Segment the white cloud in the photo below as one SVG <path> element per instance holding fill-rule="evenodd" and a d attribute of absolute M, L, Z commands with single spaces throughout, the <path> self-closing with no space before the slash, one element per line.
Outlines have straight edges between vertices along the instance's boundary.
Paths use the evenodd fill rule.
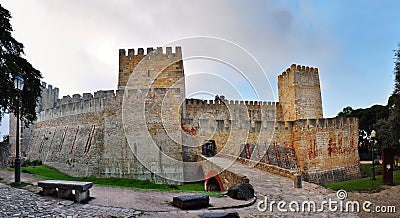
<path fill-rule="evenodd" d="M 125 0 L 117 1 L 41 0 L 21 2 L 6 0 L 2 5 L 12 12 L 16 38 L 25 45 L 28 60 L 41 71 L 46 82 L 60 88 L 61 95 L 96 91 L 100 89 L 116 89 L 118 75 L 118 48 L 156 47 L 181 38 L 200 35 L 219 37 L 237 43 L 254 55 L 268 74 L 275 93 L 276 87 L 277 75 L 293 63 L 308 64 L 318 67 L 337 54 L 336 45 L 330 34 L 329 26 L 321 26 L 314 20 L 317 12 L 307 5 L 302 5 L 302 10 L 288 4 L 272 1 L 210 1 L 131 1 Z M 207 82 L 201 79 L 196 82 Z M 197 85 L 189 83 L 185 86 Z M 206 51 L 213 49 L 205 47 Z"/>

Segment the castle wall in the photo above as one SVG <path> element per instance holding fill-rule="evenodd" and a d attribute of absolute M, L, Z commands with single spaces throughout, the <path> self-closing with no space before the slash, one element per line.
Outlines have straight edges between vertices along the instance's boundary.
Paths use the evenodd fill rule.
<path fill-rule="evenodd" d="M 361 178 L 359 157 L 357 148 L 358 144 L 358 122 L 357 118 L 339 119 L 322 119 L 300 120 L 294 122 L 293 131 L 293 141 L 300 169 L 303 174 L 305 180 L 316 183 L 321 184 L 359 178 Z"/>
<path fill-rule="evenodd" d="M 201 144 L 206 140 L 215 140 L 217 147 L 217 153 L 222 152 L 233 155 L 239 155 L 241 151 L 241 145 L 246 143 L 259 144 L 269 144 L 271 139 L 276 117 L 276 102 L 233 101 L 222 101 L 214 100 L 205 101 L 194 99 L 186 99 L 184 117 L 182 124 L 182 129 L 189 136 L 186 137 L 187 143 L 196 146 L 198 149 L 192 149 L 189 156 L 193 156 L 193 152 L 198 152 L 201 148 Z"/>
<path fill-rule="evenodd" d="M 238 157 L 244 162 L 266 170 L 292 176 L 294 172 L 300 172 L 305 180 L 321 184 L 360 177 L 359 160 L 357 151 L 358 123 L 356 119 L 337 120 L 333 119 L 323 119 L 318 69 L 293 65 L 278 77 L 278 81 L 280 102 L 229 101 L 222 98 L 206 101 L 194 99 L 185 99 L 185 83 L 181 49 L 178 46 L 172 54 L 172 48 L 148 48 L 146 55 L 143 49 L 138 49 L 137 53 L 132 49 L 119 51 L 119 77 L 118 90 L 100 91 L 93 93 L 76 94 L 58 99 L 58 89 L 48 85 L 43 93 L 38 111 L 38 119 L 31 128 L 22 130 L 22 151 L 31 160 L 39 159 L 73 176 L 122 177 L 140 179 L 147 179 L 160 183 L 173 183 L 188 178 L 198 170 L 195 164 L 193 169 L 186 169 L 182 162 L 195 162 L 205 140 L 215 140 L 217 147 L 217 153 Z M 15 138 L 15 129 L 10 128 L 10 139 Z"/>
<path fill-rule="evenodd" d="M 11 147 L 9 143 L 5 142 L 0 142 L 0 169 L 6 168 L 9 164 L 9 159 L 10 147 Z"/>
<path fill-rule="evenodd" d="M 11 162 L 16 156 L 16 118 L 14 114 L 15 113 L 10 113 L 9 118 L 9 142 L 11 146 L 9 159 L 10 159 Z"/>
<path fill-rule="evenodd" d="M 25 137 L 28 142 L 27 158 L 33 160 L 39 159 L 47 164 L 73 176 L 83 176 L 98 175 L 100 171 L 99 166 L 103 151 L 104 141 L 104 110 L 107 98 L 90 98 L 78 101 L 65 102 L 52 109 L 40 112 L 38 120 L 30 131 L 29 138 L 26 136 L 28 132 L 24 133 Z"/>
<path fill-rule="evenodd" d="M 321 184 L 358 178 L 360 177 L 359 160 L 357 149 L 358 131 L 358 119 L 311 119 L 291 121 L 272 121 L 280 104 L 259 102 L 211 101 L 204 101 L 193 99 L 187 99 L 182 128 L 187 135 L 184 139 L 187 144 L 196 146 L 186 150 L 189 157 L 201 153 L 201 144 L 208 139 L 215 140 L 217 147 L 217 153 L 221 153 L 246 158 L 244 154 L 244 144 L 249 144 L 251 148 L 248 152 L 250 153 L 248 158 L 255 163 L 266 163 L 266 168 L 274 170 L 277 166 L 302 173 L 305 180 Z"/>

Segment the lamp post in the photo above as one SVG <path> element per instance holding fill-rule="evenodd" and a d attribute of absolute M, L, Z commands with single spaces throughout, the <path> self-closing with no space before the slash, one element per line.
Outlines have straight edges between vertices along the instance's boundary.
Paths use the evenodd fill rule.
<path fill-rule="evenodd" d="M 371 132 L 371 142 L 372 140 L 371 147 L 371 155 L 372 161 L 371 174 L 371 178 L 369 179 L 374 180 L 377 178 L 375 178 L 375 174 L 374 157 L 374 146 L 375 142 L 376 132 L 377 131 L 373 130 Z"/>
<path fill-rule="evenodd" d="M 20 95 L 24 85 L 24 81 L 22 77 L 20 76 L 19 76 L 14 79 L 14 83 L 15 89 L 17 89 L 18 90 L 16 104 L 16 114 L 15 112 L 16 120 L 16 148 L 15 167 L 15 184 L 16 186 L 20 185 L 20 169 L 21 163 L 19 143 L 19 133 L 20 129 L 19 124 L 20 115 L 19 117 L 20 107 Z"/>

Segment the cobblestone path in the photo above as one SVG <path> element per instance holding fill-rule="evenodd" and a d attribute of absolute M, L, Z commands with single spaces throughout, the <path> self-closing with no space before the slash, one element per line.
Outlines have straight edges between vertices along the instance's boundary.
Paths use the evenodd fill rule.
<path fill-rule="evenodd" d="M 290 212 L 288 204 L 295 201 L 300 204 L 311 201 L 316 203 L 316 210 L 321 209 L 321 204 L 330 199 L 334 201 L 339 201 L 336 192 L 314 184 L 303 182 L 303 188 L 299 189 L 293 188 L 293 181 L 290 179 L 271 174 L 239 163 L 234 163 L 230 168 L 231 171 L 247 176 L 254 187 L 258 198 L 255 204 L 250 207 L 226 209 L 182 211 L 175 208 L 169 210 L 165 206 L 163 211 L 156 207 L 152 208 L 151 205 L 160 205 L 160 198 L 158 196 L 166 194 L 158 191 L 149 191 L 148 194 L 152 198 L 146 198 L 145 202 L 139 197 L 140 191 L 130 189 L 125 191 L 118 188 L 112 188 L 108 187 L 100 192 L 92 191 L 96 198 L 87 204 L 79 204 L 67 201 L 45 198 L 28 191 L 14 188 L 0 183 L 0 217 L 147 217 L 197 217 L 201 214 L 206 213 L 238 212 L 241 217 L 360 217 L 399 217 L 399 212 L 392 214 L 356 213 L 343 211 L 341 212 L 339 208 L 335 211 L 331 211 L 326 203 L 321 212 L 301 212 Z M 400 210 L 400 186 L 395 187 L 390 187 L 382 192 L 373 194 L 365 193 L 348 193 L 348 199 L 353 201 L 357 200 L 361 202 L 367 200 L 371 201 L 375 205 L 391 205 L 395 204 L 397 210 Z M 284 208 L 289 210 L 288 212 L 278 210 L 277 202 L 282 201 L 287 204 Z M 266 196 L 269 206 L 264 210 L 259 210 L 265 208 L 263 203 L 259 209 L 258 206 L 264 200 Z M 229 202 L 231 198 L 222 198 L 217 200 L 223 202 Z M 148 208 L 143 208 L 138 210 L 139 204 L 147 204 Z M 271 201 L 275 201 L 272 212 L 270 208 Z M 95 200 L 100 198 L 109 199 L 104 201 Z M 168 202 L 162 202 L 161 204 L 168 204 Z M 215 161 L 226 161 L 221 159 Z M 29 177 L 26 174 L 24 178 Z M 127 201 L 131 201 L 128 205 Z"/>
<path fill-rule="evenodd" d="M 130 217 L 134 217 L 142 213 L 131 209 L 116 208 L 93 206 L 88 204 L 84 205 L 80 204 L 75 204 L 71 201 L 63 201 L 49 200 L 38 195 L 25 190 L 13 188 L 9 186 L 0 183 L 0 217 L 72 217 L 110 217 L 115 216 Z"/>
<path fill-rule="evenodd" d="M 302 184 L 303 188 L 299 189 L 293 188 L 294 181 L 288 178 L 275 175 L 237 162 L 235 162 L 229 167 L 229 171 L 248 177 L 255 190 L 258 199 L 256 204 L 238 211 L 242 217 L 286 217 L 300 217 L 304 216 L 311 217 L 358 217 L 356 213 L 351 213 L 336 211 L 330 211 L 328 205 L 324 205 L 324 210 L 320 212 L 307 212 L 307 207 L 305 212 L 301 212 L 301 204 L 298 212 L 290 212 L 289 203 L 294 201 L 300 204 L 307 201 L 311 201 L 316 203 L 316 210 L 321 209 L 321 203 L 330 199 L 334 200 L 338 200 L 335 191 L 326 189 L 324 187 L 310 183 L 304 182 Z M 264 212 L 264 204 L 260 205 L 261 211 L 257 208 L 260 201 L 265 201 L 266 196 L 268 203 L 275 202 L 272 212 L 270 209 L 268 206 Z M 278 210 L 277 205 L 278 201 L 283 201 L 287 204 L 285 208 L 289 212 L 283 212 Z M 221 157 L 214 157 L 213 163 L 224 165 L 223 162 L 232 160 Z"/>

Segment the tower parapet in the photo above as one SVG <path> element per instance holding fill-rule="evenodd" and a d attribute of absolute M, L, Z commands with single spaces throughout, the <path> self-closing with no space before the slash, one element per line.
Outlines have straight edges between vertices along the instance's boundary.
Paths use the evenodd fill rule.
<path fill-rule="evenodd" d="M 293 64 L 288 69 L 278 76 L 278 86 L 280 109 L 280 118 L 283 120 L 289 120 L 291 121 L 303 119 L 316 119 L 323 118 L 322 103 L 318 68 Z"/>
<path fill-rule="evenodd" d="M 44 82 L 43 81 L 41 86 L 42 92 L 42 94 L 38 101 L 38 103 L 36 111 L 38 112 L 52 108 L 55 106 L 59 97 L 59 89 L 55 87 L 54 86 L 54 89 L 52 85 L 48 85 Z"/>
<path fill-rule="evenodd" d="M 146 57 L 146 60 L 152 60 L 145 63 L 154 64 L 162 64 L 162 61 L 170 63 L 177 62 L 178 65 L 182 67 L 182 69 L 164 69 L 170 71 L 178 70 L 183 72 L 183 68 L 182 55 L 181 47 L 177 46 L 179 47 L 175 47 L 175 52 L 172 51 L 172 47 L 166 47 L 164 51 L 162 47 L 158 47 L 155 49 L 152 47 L 147 48 L 147 53 L 145 54 L 143 48 L 138 48 L 137 53 L 135 53 L 135 49 L 128 49 L 128 55 L 125 49 L 119 49 L 119 72 L 118 89 L 124 89 L 131 75 L 140 62 Z M 152 72 L 145 72 L 143 77 L 151 77 Z M 178 77 L 183 77 L 183 73 L 182 75 L 178 75 Z M 150 66 L 148 70 L 152 70 Z M 169 76 L 174 76 L 170 74 Z"/>

